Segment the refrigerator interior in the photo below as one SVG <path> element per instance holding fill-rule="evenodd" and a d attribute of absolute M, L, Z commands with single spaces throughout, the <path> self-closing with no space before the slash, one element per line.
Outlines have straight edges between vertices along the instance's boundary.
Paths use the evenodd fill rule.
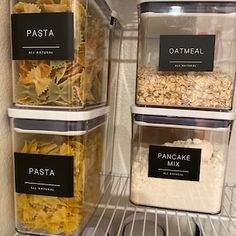
<path fill-rule="evenodd" d="M 121 48 L 120 68 L 119 72 L 116 117 L 114 146 L 112 175 L 107 184 L 104 196 L 95 215 L 87 229 L 87 235 L 123 235 L 148 236 L 150 235 L 159 236 L 163 235 L 162 229 L 165 236 L 198 236 L 202 235 L 207 236 L 222 236 L 227 235 L 231 236 L 236 235 L 236 190 L 234 186 L 236 182 L 236 174 L 234 170 L 236 163 L 234 156 L 236 152 L 236 148 L 233 144 L 236 140 L 236 131 L 234 127 L 231 137 L 231 140 L 226 180 L 227 185 L 225 186 L 223 205 L 221 213 L 217 215 L 209 215 L 159 209 L 135 206 L 129 202 L 129 182 L 130 160 L 131 122 L 130 105 L 135 103 L 135 93 L 137 57 L 137 49 L 138 23 L 136 5 L 136 0 L 129 0 L 129 5 L 126 1 L 113 0 L 109 0 L 108 3 L 117 12 L 124 27 L 123 38 Z"/>
<path fill-rule="evenodd" d="M 83 234 L 85 236 L 98 236 L 102 235 L 117 236 L 124 236 L 128 235 L 132 236 L 163 236 L 230 236 L 236 236 L 236 174 L 235 170 L 236 162 L 235 156 L 236 152 L 236 147 L 234 144 L 236 141 L 236 130 L 234 129 L 231 135 L 231 140 L 226 180 L 226 184 L 222 209 L 221 213 L 217 215 L 210 215 L 184 212 L 180 211 L 153 208 L 136 206 L 132 205 L 129 200 L 129 182 L 130 160 L 131 124 L 131 120 L 130 105 L 134 104 L 135 96 L 137 45 L 137 22 L 138 24 L 136 5 L 136 0 L 107 0 L 112 9 L 116 11 L 124 28 L 121 50 L 120 66 L 118 82 L 117 103 L 114 144 L 112 174 L 108 179 L 105 188 L 104 195 L 95 214 L 89 223 Z M 6 234 L 5 236 L 12 236 Z"/>

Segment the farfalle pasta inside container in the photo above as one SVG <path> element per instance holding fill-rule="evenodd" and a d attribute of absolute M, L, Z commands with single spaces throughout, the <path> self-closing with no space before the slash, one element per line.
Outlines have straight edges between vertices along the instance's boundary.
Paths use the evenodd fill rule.
<path fill-rule="evenodd" d="M 12 125 L 14 146 L 15 204 L 16 228 L 18 232 L 31 234 L 50 235 L 77 235 L 81 233 L 95 209 L 103 192 L 104 184 L 104 162 L 105 158 L 104 154 L 106 142 L 105 138 L 107 123 L 107 108 L 102 108 L 87 112 L 80 112 L 72 113 L 57 112 L 34 110 L 24 110 L 10 109 L 9 114 L 12 119 Z"/>
<path fill-rule="evenodd" d="M 93 0 L 16 0 L 11 3 L 12 13 L 12 54 L 13 60 L 14 98 L 14 102 L 17 106 L 50 108 L 77 109 L 84 109 L 104 105 L 107 99 L 108 61 L 108 45 L 110 13 L 110 9 L 104 3 L 102 7 Z"/>

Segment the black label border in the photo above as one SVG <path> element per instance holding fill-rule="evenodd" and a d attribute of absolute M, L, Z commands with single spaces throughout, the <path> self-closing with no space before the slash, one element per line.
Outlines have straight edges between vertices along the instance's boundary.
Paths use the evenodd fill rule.
<path fill-rule="evenodd" d="M 159 71 L 185 71 L 208 72 L 212 72 L 214 69 L 215 43 L 216 45 L 216 35 L 210 34 L 212 35 L 160 35 L 159 58 Z M 197 55 L 199 54 L 191 55 L 172 55 L 168 52 L 170 47 L 177 48 L 184 47 L 189 48 L 193 47 L 194 48 L 200 48 L 204 51 L 204 55 Z"/>
<path fill-rule="evenodd" d="M 148 177 L 151 178 L 156 178 L 174 180 L 189 181 L 193 181 L 200 182 L 201 160 L 202 150 L 199 148 L 189 148 L 179 147 L 151 145 L 149 146 L 148 165 Z M 168 167 L 168 166 L 167 162 L 170 160 L 162 159 L 158 159 L 155 154 L 161 151 L 166 153 L 168 149 L 168 153 L 186 154 L 190 154 L 191 152 L 191 161 L 189 162 L 183 162 L 181 167 L 177 168 L 178 167 Z"/>
<path fill-rule="evenodd" d="M 25 13 L 17 14 L 15 13 L 11 15 L 11 22 L 12 44 L 12 56 L 13 60 L 74 60 L 74 12 L 63 12 L 61 13 Z M 28 30 L 39 29 L 54 29 L 55 33 L 55 37 L 50 38 L 42 37 L 35 38 L 27 37 L 24 32 L 28 29 Z"/>
<path fill-rule="evenodd" d="M 37 154 L 22 153 L 14 152 L 14 167 L 15 171 L 14 175 L 15 179 L 15 191 L 18 193 L 37 195 L 51 196 L 60 197 L 70 198 L 74 197 L 74 156 L 49 155 Z M 53 169 L 56 176 L 45 176 L 35 175 L 29 176 L 28 172 L 29 168 L 48 169 Z"/>

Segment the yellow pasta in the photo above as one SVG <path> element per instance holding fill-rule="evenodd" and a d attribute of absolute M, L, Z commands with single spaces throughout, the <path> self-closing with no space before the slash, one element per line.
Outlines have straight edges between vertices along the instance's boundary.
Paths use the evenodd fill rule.
<path fill-rule="evenodd" d="M 76 235 L 78 231 L 84 224 L 94 209 L 92 205 L 96 204 L 101 195 L 100 188 L 100 179 L 98 178 L 101 171 L 102 155 L 102 142 L 101 129 L 99 128 L 91 132 L 85 137 L 75 137 L 63 138 L 59 137 L 54 141 L 46 141 L 34 139 L 25 141 L 21 151 L 23 153 L 48 154 L 53 153 L 53 155 L 72 156 L 74 157 L 74 197 L 70 198 L 56 197 L 36 195 L 24 194 L 16 193 L 16 199 L 17 214 L 18 222 L 29 232 L 33 232 L 37 233 L 44 232 L 51 234 Z M 86 146 L 83 144 L 86 140 Z M 87 171 L 85 176 L 85 167 Z"/>
<path fill-rule="evenodd" d="M 54 1 L 52 0 L 37 0 L 36 3 L 37 4 L 54 4 Z"/>
<path fill-rule="evenodd" d="M 69 6 L 71 5 L 71 0 L 61 0 L 60 3 L 61 4 L 65 4 Z"/>
<path fill-rule="evenodd" d="M 49 77 L 51 73 L 51 71 L 52 71 L 50 66 L 44 63 L 40 63 L 39 66 L 41 74 L 41 77 L 44 78 Z"/>
<path fill-rule="evenodd" d="M 41 10 L 36 4 L 28 3 L 21 2 L 17 3 L 14 7 L 14 12 L 17 13 L 40 13 L 41 11 Z"/>
<path fill-rule="evenodd" d="M 67 12 L 71 9 L 65 4 L 44 4 L 44 11 L 47 12 L 55 12 L 53 13 L 59 12 L 57 13 L 62 12 Z"/>
<path fill-rule="evenodd" d="M 18 14 L 25 13 L 55 13 L 72 12 L 74 19 L 74 60 L 64 61 L 23 60 L 17 62 L 18 68 L 16 77 L 15 96 L 15 100 L 17 104 L 26 105 L 36 105 L 72 107 L 83 107 L 87 105 L 93 105 L 102 103 L 104 98 L 103 95 L 104 81 L 102 77 L 103 73 L 104 60 L 100 59 L 102 56 L 101 51 L 105 41 L 105 36 L 104 23 L 102 18 L 98 16 L 95 9 L 87 9 L 85 2 L 78 0 L 31 0 L 30 2 L 25 0 L 18 0 L 13 7 L 13 12 Z M 90 76 L 90 71 L 93 71 L 92 78 L 86 78 L 87 75 Z M 84 85 L 91 83 L 84 92 Z M 94 66 L 94 71 L 89 68 Z M 89 83 L 84 82 L 83 80 L 89 81 Z"/>

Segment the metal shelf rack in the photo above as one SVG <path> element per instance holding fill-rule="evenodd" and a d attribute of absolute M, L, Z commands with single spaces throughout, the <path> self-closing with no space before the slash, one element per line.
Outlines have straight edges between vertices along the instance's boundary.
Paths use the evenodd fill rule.
<path fill-rule="evenodd" d="M 128 197 L 129 189 L 129 176 L 113 175 L 108 179 L 105 189 L 104 195 L 94 217 L 96 222 L 93 221 L 93 225 L 89 224 L 91 236 L 97 236 L 100 227 L 102 226 L 105 234 L 120 236 L 138 236 L 136 229 L 138 227 L 138 234 L 144 236 L 158 236 L 158 224 L 165 232 L 165 236 L 236 236 L 236 186 L 232 185 L 226 185 L 224 191 L 223 203 L 221 213 L 217 215 L 212 215 L 196 213 L 177 211 L 153 208 L 135 206 L 131 204 Z M 152 233 L 147 227 L 151 220 L 154 226 Z M 127 226 L 127 216 L 130 224 L 128 235 L 125 231 L 125 227 Z"/>
<path fill-rule="evenodd" d="M 122 175 L 113 175 L 107 178 L 106 184 L 103 188 L 104 190 L 104 194 L 94 215 L 88 224 L 84 232 L 83 236 L 165 236 L 236 236 L 236 185 L 226 185 L 224 189 L 224 193 L 221 213 L 217 215 L 204 214 L 188 212 L 170 210 L 146 207 L 141 207 L 133 205 L 129 200 L 129 177 Z M 20 234 L 16 234 L 15 236 L 20 236 Z"/>

